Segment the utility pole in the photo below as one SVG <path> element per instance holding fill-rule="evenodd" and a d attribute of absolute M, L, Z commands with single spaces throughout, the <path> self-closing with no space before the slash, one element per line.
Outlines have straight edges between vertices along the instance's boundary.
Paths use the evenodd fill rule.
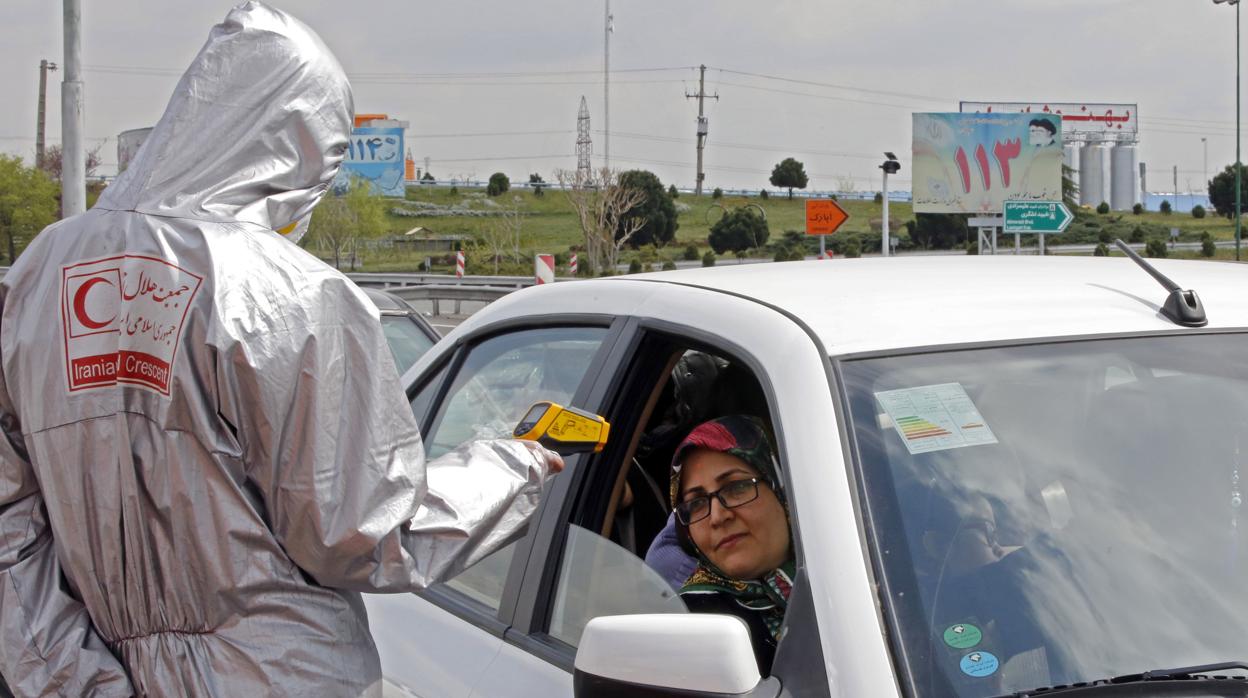
<path fill-rule="evenodd" d="M 84 114 L 83 101 L 84 85 L 81 78 L 81 0 L 63 0 L 64 64 L 64 78 L 62 84 L 62 216 L 66 218 L 85 212 L 86 208 L 85 175 L 85 155 L 83 143 L 83 130 Z"/>
<path fill-rule="evenodd" d="M 609 169 L 610 165 L 609 142 L 610 138 L 609 97 L 610 93 L 609 82 L 609 72 L 610 56 L 609 47 L 610 37 L 613 32 L 613 17 L 610 10 L 610 0 L 605 0 L 604 41 L 604 168 Z"/>
<path fill-rule="evenodd" d="M 1178 213 L 1178 198 L 1179 194 L 1177 173 L 1178 175 L 1177 164 L 1173 168 L 1174 199 L 1174 212 Z"/>
<path fill-rule="evenodd" d="M 699 88 L 696 94 L 686 93 L 686 98 L 698 98 L 698 115 L 696 135 L 697 170 L 696 174 L 695 195 L 700 197 L 702 193 L 704 177 L 703 166 L 703 153 L 705 140 L 708 132 L 708 121 L 704 114 L 704 99 L 709 97 L 718 101 L 719 95 L 706 95 L 704 81 L 706 66 L 700 64 Z"/>
<path fill-rule="evenodd" d="M 40 61 L 40 69 L 39 90 L 37 110 L 36 151 L 36 167 L 41 170 L 44 166 L 45 148 L 46 99 L 47 72 L 57 70 L 57 65 L 45 59 Z"/>

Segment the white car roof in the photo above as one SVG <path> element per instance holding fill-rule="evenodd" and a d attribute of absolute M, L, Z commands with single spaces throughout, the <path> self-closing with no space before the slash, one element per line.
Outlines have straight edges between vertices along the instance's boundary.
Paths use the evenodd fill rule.
<path fill-rule="evenodd" d="M 748 297 L 783 309 L 808 325 L 832 355 L 909 347 L 1109 333 L 1183 330 L 1158 313 L 1169 293 L 1143 269 L 1127 258 L 976 256 L 942 256 L 747 264 L 618 277 L 594 283 L 608 283 L 626 279 L 689 285 Z M 1195 290 L 1205 307 L 1210 328 L 1248 328 L 1248 268 L 1236 264 L 1205 261 L 1148 260 L 1183 289 Z"/>

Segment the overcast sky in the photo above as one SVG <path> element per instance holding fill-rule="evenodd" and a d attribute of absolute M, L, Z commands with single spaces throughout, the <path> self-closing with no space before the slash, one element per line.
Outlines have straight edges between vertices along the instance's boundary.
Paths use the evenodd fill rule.
<path fill-rule="evenodd" d="M 904 163 L 896 188 L 908 188 L 912 111 L 957 111 L 959 100 L 1139 103 L 1142 160 L 1149 166 L 1149 190 L 1170 190 L 1173 166 L 1178 166 L 1180 190 L 1203 188 L 1205 163 L 1201 138 L 1208 138 L 1208 169 L 1215 172 L 1235 159 L 1235 9 L 1197 0 L 613 0 L 611 37 L 610 154 L 613 168 L 647 168 L 678 187 L 694 185 L 696 101 L 684 96 L 697 90 L 697 65 L 706 64 L 709 126 L 705 162 L 708 188 L 764 187 L 773 164 L 790 155 L 804 161 L 814 189 L 838 189 L 852 176 L 858 189 L 878 189 L 882 151 L 895 151 Z M 604 148 L 604 0 L 355 0 L 289 0 L 277 4 L 319 31 L 352 78 L 358 112 L 383 112 L 410 122 L 408 146 L 420 165 L 427 156 L 436 177 L 485 177 L 501 169 L 514 179 L 575 167 L 576 114 L 583 94 L 591 111 L 595 165 L 601 165 Z M 88 145 L 103 143 L 104 173 L 115 168 L 117 133 L 156 122 L 180 74 L 232 3 L 207 0 L 84 0 L 84 54 Z M 63 61 L 61 3 L 54 0 L 0 0 L 0 150 L 33 159 L 39 60 Z M 60 71 L 49 80 L 47 141 L 60 141 Z"/>

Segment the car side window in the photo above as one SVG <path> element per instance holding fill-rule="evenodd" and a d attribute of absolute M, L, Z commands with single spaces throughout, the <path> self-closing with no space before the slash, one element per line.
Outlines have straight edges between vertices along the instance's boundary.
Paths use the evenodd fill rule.
<path fill-rule="evenodd" d="M 533 402 L 545 400 L 568 404 L 587 373 L 591 362 L 608 330 L 599 326 L 526 330 L 494 337 L 474 347 L 469 353 L 437 411 L 424 442 L 428 458 L 435 458 L 470 440 L 485 438 L 507 438 Z"/>
<path fill-rule="evenodd" d="M 434 418 L 424 440 L 427 457 L 433 459 L 470 440 L 485 438 L 507 438 L 533 402 L 546 400 L 568 405 L 575 395 L 607 333 L 607 329 L 598 327 L 564 327 L 527 330 L 492 337 L 471 348 L 440 404 L 433 406 Z M 447 582 L 447 586 L 494 610 L 500 607 L 506 579 L 515 543 L 499 550 Z M 413 401 L 413 407 L 422 413 L 443 380 L 445 368 L 422 388 Z"/>
<path fill-rule="evenodd" d="M 644 342 L 610 413 L 618 449 L 591 463 L 592 473 L 579 496 L 589 514 L 570 525 L 562 550 L 546 633 L 575 649 L 587 622 L 596 616 L 647 613 L 688 613 L 677 591 L 697 564 L 676 542 L 668 497 L 671 459 L 678 443 L 694 427 L 706 420 L 729 415 L 748 415 L 770 424 L 767 402 L 755 372 L 731 358 L 693 349 L 675 339 L 662 336 Z M 603 492 L 610 493 L 606 506 L 589 504 L 600 500 Z"/>

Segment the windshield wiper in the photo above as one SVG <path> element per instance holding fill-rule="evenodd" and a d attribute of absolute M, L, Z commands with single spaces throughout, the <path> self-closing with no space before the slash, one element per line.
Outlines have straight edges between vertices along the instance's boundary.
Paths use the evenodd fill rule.
<path fill-rule="evenodd" d="M 1228 661 L 1215 663 L 1168 669 L 1159 669 L 1074 684 L 1034 688 L 1009 694 L 1008 698 L 1035 698 L 1041 696 L 1056 695 L 1069 692 L 1090 693 L 1100 688 L 1109 688 L 1123 685 L 1156 681 L 1176 681 L 1206 679 L 1211 678 L 1208 673 L 1235 669 L 1248 671 L 1248 662 L 1238 661 Z"/>
<path fill-rule="evenodd" d="M 1110 683 L 1132 683 L 1142 681 L 1180 679 L 1189 679 L 1212 672 L 1233 669 L 1248 671 L 1248 662 L 1236 661 L 1228 661 L 1203 665 L 1146 671 L 1141 673 L 1118 676 L 1110 679 Z"/>

